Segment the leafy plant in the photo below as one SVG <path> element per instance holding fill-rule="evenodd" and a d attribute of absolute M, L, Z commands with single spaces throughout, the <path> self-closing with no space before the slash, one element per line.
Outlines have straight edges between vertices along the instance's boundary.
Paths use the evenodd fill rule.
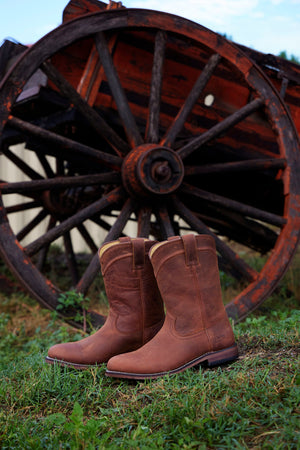
<path fill-rule="evenodd" d="M 81 293 L 76 292 L 71 290 L 64 293 L 61 293 L 58 297 L 58 303 L 56 309 L 57 311 L 61 311 L 65 312 L 71 310 L 77 311 L 74 317 L 72 317 L 74 321 L 78 322 L 82 322 L 85 311 L 87 309 L 90 302 L 90 299 L 86 297 Z"/>

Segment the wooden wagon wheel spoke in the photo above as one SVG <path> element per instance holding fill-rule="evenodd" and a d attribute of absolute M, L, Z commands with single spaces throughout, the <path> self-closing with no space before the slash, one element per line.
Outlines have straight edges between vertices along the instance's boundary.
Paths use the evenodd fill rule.
<path fill-rule="evenodd" d="M 103 219 L 99 217 L 95 217 L 95 216 L 90 218 L 91 222 L 95 223 L 97 225 L 101 228 L 106 231 L 109 231 L 111 228 L 111 224 Z"/>
<path fill-rule="evenodd" d="M 46 245 L 39 251 L 36 265 L 39 270 L 42 271 L 44 267 L 46 261 L 50 246 L 48 245 Z M 48 231 L 55 227 L 56 223 L 56 219 L 52 216 L 50 216 L 49 222 L 46 229 Z"/>
<path fill-rule="evenodd" d="M 108 172 L 108 173 L 84 175 L 80 176 L 80 175 L 61 177 L 57 177 L 48 179 L 29 181 L 10 183 L 0 182 L 0 189 L 3 194 L 9 194 L 16 193 L 26 195 L 36 191 L 42 191 L 54 188 L 58 189 L 61 188 L 81 186 L 89 186 L 101 184 L 113 184 L 120 183 L 121 178 L 119 173 L 115 172 Z"/>
<path fill-rule="evenodd" d="M 104 71 L 101 63 L 99 57 L 96 47 L 95 42 L 91 48 L 84 70 L 80 78 L 77 88 L 77 92 L 86 100 L 89 105 L 94 105 L 99 89 L 104 77 Z M 112 53 L 117 41 L 117 34 L 110 38 L 108 43 L 109 51 Z"/>
<path fill-rule="evenodd" d="M 32 202 L 21 203 L 6 207 L 6 213 L 9 214 L 15 213 L 18 212 L 22 212 L 39 207 L 41 207 L 41 203 L 38 201 L 30 201 Z"/>
<path fill-rule="evenodd" d="M 128 199 L 127 199 L 118 217 L 112 226 L 104 241 L 104 242 L 108 242 L 114 240 L 120 236 L 130 216 L 134 211 L 136 206 L 135 207 L 135 202 L 130 198 Z"/>
<path fill-rule="evenodd" d="M 74 122 L 78 116 L 74 107 L 70 107 L 67 109 L 63 109 L 62 111 L 45 113 L 40 117 L 36 118 L 32 118 L 30 123 L 37 126 L 51 131 L 65 124 Z M 24 143 L 24 134 L 19 132 L 18 128 L 14 128 L 8 127 L 3 134 L 3 139 L 13 139 L 15 143 Z M 26 150 L 31 150 L 35 149 L 38 143 L 38 151 L 41 147 L 39 140 L 35 139 L 26 139 Z M 22 113 L 15 109 L 14 114 L 16 118 L 20 115 L 20 117 L 24 119 Z M 33 149 L 30 147 L 33 143 Z M 66 108 L 63 104 L 62 108 Z M 83 117 L 80 115 L 81 121 Z"/>
<path fill-rule="evenodd" d="M 71 279 L 74 286 L 78 282 L 79 276 L 77 263 L 74 251 L 71 237 L 69 232 L 67 232 L 63 234 L 63 238 L 65 250 L 65 256 L 67 263 L 68 268 L 71 275 Z"/>
<path fill-rule="evenodd" d="M 43 179 L 43 178 L 38 172 L 33 169 L 10 150 L 8 149 L 4 149 L 3 152 L 8 159 L 26 175 L 30 178 L 34 180 Z"/>
<path fill-rule="evenodd" d="M 272 229 L 259 222 L 246 218 L 241 214 L 218 207 L 214 203 L 210 208 L 207 203 L 205 208 L 209 210 L 205 214 L 201 212 L 193 213 L 202 221 L 212 228 L 217 230 L 222 235 L 226 235 L 228 238 L 240 243 L 249 248 L 252 248 L 264 254 L 273 248 L 279 235 Z"/>
<path fill-rule="evenodd" d="M 27 246 L 25 249 L 27 255 L 31 256 L 39 251 L 42 247 L 51 243 L 68 231 L 80 224 L 89 218 L 97 213 L 101 212 L 106 207 L 115 203 L 121 199 L 123 195 L 121 188 L 117 188 L 105 195 L 99 200 L 86 207 L 67 219 L 62 222 L 54 228 L 50 230 L 41 237 L 37 239 Z"/>
<path fill-rule="evenodd" d="M 178 150 L 178 153 L 182 159 L 184 159 L 196 150 L 205 144 L 212 140 L 216 138 L 226 131 L 227 131 L 232 127 L 243 120 L 254 112 L 261 108 L 265 101 L 261 98 L 257 98 L 251 102 L 240 109 L 199 136 L 193 139 L 188 143 Z"/>
<path fill-rule="evenodd" d="M 155 38 L 155 44 L 153 60 L 152 73 L 150 92 L 149 105 L 149 109 L 147 121 L 145 137 L 145 141 L 149 143 L 158 143 L 159 139 L 159 126 L 160 112 L 161 94 L 163 75 L 163 71 L 165 55 L 166 37 L 166 32 L 158 31 Z"/>
<path fill-rule="evenodd" d="M 98 246 L 95 243 L 90 234 L 86 228 L 83 224 L 81 224 L 77 226 L 77 228 L 84 240 L 94 255 L 98 250 Z"/>
<path fill-rule="evenodd" d="M 175 234 L 173 225 L 171 221 L 168 209 L 164 206 L 161 206 L 156 214 L 158 219 L 159 224 L 160 222 L 160 227 L 162 231 L 163 239 L 166 239 L 171 236 L 174 236 Z"/>
<path fill-rule="evenodd" d="M 92 259 L 84 273 L 84 274 L 77 284 L 76 287 L 76 291 L 85 295 L 91 285 L 99 272 L 100 265 L 99 261 L 99 257 L 97 253 L 92 257 Z"/>
<path fill-rule="evenodd" d="M 60 146 L 65 150 L 71 150 L 75 153 L 89 158 L 96 163 L 103 164 L 114 168 L 118 168 L 122 165 L 122 160 L 120 157 L 109 154 L 80 143 L 50 131 L 46 130 L 31 123 L 12 116 L 9 119 L 9 124 L 14 127 L 35 136 L 41 140 Z M 55 156 L 58 154 L 58 150 L 54 146 L 51 154 Z M 48 150 L 50 155 L 49 148 Z"/>
<path fill-rule="evenodd" d="M 142 144 L 143 142 L 140 132 L 137 126 L 136 121 L 132 113 L 127 99 L 114 64 L 104 34 L 101 32 L 95 36 L 95 42 L 102 64 L 104 68 L 111 91 L 118 108 L 118 112 L 120 116 L 124 126 L 128 141 L 132 148 Z"/>
<path fill-rule="evenodd" d="M 86 64 L 77 87 L 77 91 L 80 95 L 90 106 L 94 104 L 96 96 L 102 81 L 104 72 L 99 57 L 95 44 L 93 44 L 89 53 Z"/>
<path fill-rule="evenodd" d="M 138 222 L 138 225 L 137 236 L 141 237 L 148 238 L 150 234 L 151 220 L 152 209 L 150 207 L 146 206 L 144 207 L 140 207 L 137 218 Z"/>
<path fill-rule="evenodd" d="M 61 157 L 57 157 L 56 155 L 56 162 L 55 160 L 56 170 L 56 175 L 61 176 L 63 176 L 65 172 L 64 161 Z"/>
<path fill-rule="evenodd" d="M 42 69 L 48 77 L 59 89 L 62 94 L 67 97 L 70 101 L 81 113 L 96 132 L 106 140 L 113 148 L 119 156 L 125 154 L 129 151 L 129 147 L 95 110 L 89 105 L 57 69 L 49 62 L 42 63 Z"/>
<path fill-rule="evenodd" d="M 212 236 L 215 240 L 217 250 L 222 256 L 234 269 L 243 279 L 249 282 L 253 282 L 257 277 L 258 273 L 254 270 L 244 261 L 227 245 L 220 239 L 199 219 L 177 198 L 174 198 L 173 201 L 174 207 L 177 213 L 196 231 L 201 234 L 208 234 Z"/>
<path fill-rule="evenodd" d="M 53 178 L 55 175 L 45 155 L 40 153 L 37 153 L 37 157 L 41 164 L 44 170 L 45 174 L 48 178 Z"/>
<path fill-rule="evenodd" d="M 213 54 L 210 58 L 203 70 L 200 74 L 193 87 L 174 120 L 171 126 L 162 140 L 161 145 L 167 146 L 171 147 L 174 143 L 178 134 L 182 129 L 187 118 L 191 112 L 200 95 L 203 91 L 219 62 L 221 58 L 219 54 Z M 182 158 L 184 157 L 183 154 L 181 153 Z M 183 152 L 183 149 L 180 150 Z"/>
<path fill-rule="evenodd" d="M 20 241 L 26 237 L 35 227 L 41 223 L 48 214 L 47 211 L 43 210 L 42 210 L 21 230 L 17 233 L 16 238 Z"/>
<path fill-rule="evenodd" d="M 213 203 L 220 205 L 227 208 L 241 213 L 245 215 L 265 222 L 277 226 L 283 226 L 286 222 L 286 218 L 242 203 L 204 190 L 193 187 L 187 184 L 183 184 L 181 187 L 181 192 L 201 198 Z"/>
<path fill-rule="evenodd" d="M 135 208 L 134 202 L 130 199 L 127 199 L 121 211 L 119 216 L 111 228 L 104 241 L 104 242 L 108 242 L 116 239 L 120 236 L 122 231 L 126 224 L 128 219 L 134 210 Z M 99 271 L 100 266 L 98 254 L 93 256 L 91 262 L 85 272 L 76 286 L 76 290 L 81 293 L 85 294 L 94 280 Z"/>
<path fill-rule="evenodd" d="M 258 171 L 272 169 L 284 169 L 286 166 L 286 160 L 282 158 L 269 158 L 267 159 L 259 159 L 242 161 L 234 162 L 230 162 L 215 164 L 207 164 L 200 166 L 185 166 L 185 176 L 190 176 L 203 174 L 224 173 L 228 173 L 246 171 L 246 172 L 253 171 Z"/>

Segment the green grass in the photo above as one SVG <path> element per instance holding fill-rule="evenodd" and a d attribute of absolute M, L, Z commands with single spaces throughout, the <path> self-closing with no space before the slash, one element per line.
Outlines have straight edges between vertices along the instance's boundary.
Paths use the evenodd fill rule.
<path fill-rule="evenodd" d="M 299 268 L 297 260 L 295 265 L 290 269 L 277 292 L 254 313 L 243 322 L 234 326 L 234 331 L 240 350 L 240 359 L 230 365 L 213 369 L 191 369 L 177 375 L 146 382 L 121 381 L 105 378 L 105 365 L 80 372 L 72 369 L 46 365 L 44 360 L 48 347 L 55 343 L 79 339 L 84 334 L 64 324 L 48 311 L 43 310 L 31 299 L 25 295 L 16 293 L 8 297 L 0 296 L 1 312 L 0 319 L 1 349 L 0 370 L 0 449 L 235 449 L 300 449 L 300 400 L 299 333 L 300 312 L 299 303 Z M 293 296 L 289 292 L 292 287 L 295 292 Z"/>

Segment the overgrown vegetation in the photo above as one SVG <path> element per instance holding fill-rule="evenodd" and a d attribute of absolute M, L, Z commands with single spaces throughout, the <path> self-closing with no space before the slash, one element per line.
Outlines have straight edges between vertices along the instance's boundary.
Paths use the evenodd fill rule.
<path fill-rule="evenodd" d="M 105 365 L 80 372 L 72 369 L 45 365 L 44 358 L 48 349 L 52 344 L 81 338 L 84 334 L 62 323 L 56 315 L 42 309 L 34 301 L 24 294 L 16 292 L 9 296 L 1 294 L 0 339 L 1 356 L 0 365 L 0 449 L 218 449 L 300 449 L 300 377 L 299 373 L 300 259 L 298 255 L 278 290 L 254 313 L 243 322 L 233 326 L 240 350 L 240 359 L 230 365 L 209 370 L 204 368 L 192 369 L 172 377 L 166 377 L 153 381 L 139 382 L 121 381 L 105 378 Z M 78 301 L 71 296 L 64 301 Z"/>

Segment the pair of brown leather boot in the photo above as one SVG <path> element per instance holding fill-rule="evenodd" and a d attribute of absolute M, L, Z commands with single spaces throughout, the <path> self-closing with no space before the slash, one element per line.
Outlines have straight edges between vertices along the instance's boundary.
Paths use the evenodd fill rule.
<path fill-rule="evenodd" d="M 222 301 L 217 259 L 214 241 L 210 236 L 190 234 L 182 237 L 173 237 L 164 242 L 158 243 L 140 238 L 133 239 L 124 238 L 105 244 L 99 251 L 100 262 L 106 291 L 110 307 L 109 314 L 104 326 L 94 334 L 78 342 L 56 345 L 50 348 L 46 361 L 50 363 L 54 362 L 82 369 L 95 364 L 107 363 L 106 375 L 111 377 L 137 379 L 155 378 L 168 374 L 173 374 L 202 363 L 213 366 L 237 359 L 238 352 L 231 326 Z"/>

